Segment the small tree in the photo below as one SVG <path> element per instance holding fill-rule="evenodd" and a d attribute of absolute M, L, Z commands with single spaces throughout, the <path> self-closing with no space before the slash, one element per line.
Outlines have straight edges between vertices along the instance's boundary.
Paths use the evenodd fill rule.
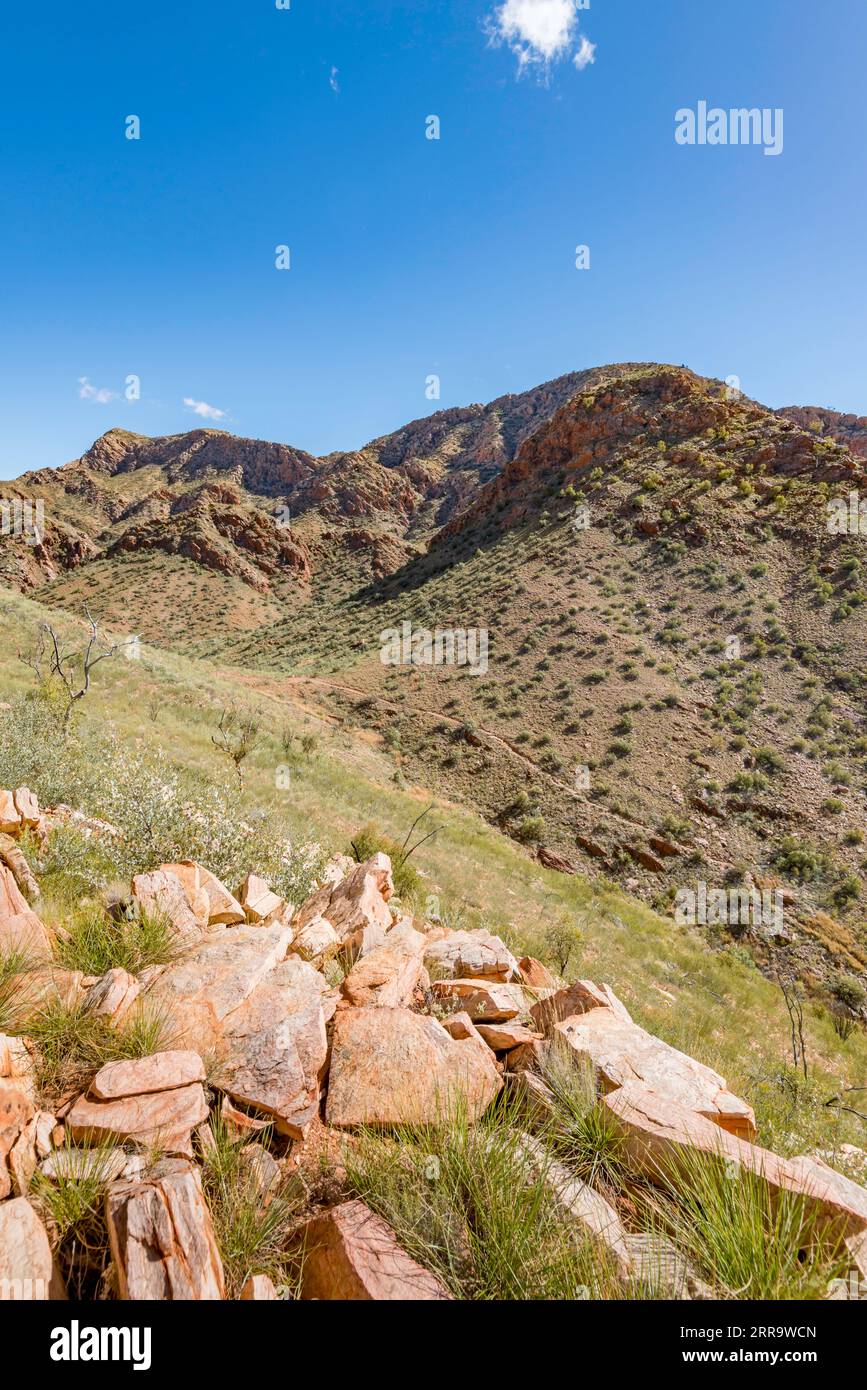
<path fill-rule="evenodd" d="M 71 647 L 65 650 L 60 636 L 54 627 L 46 621 L 39 626 L 33 653 L 29 656 L 19 654 L 19 658 L 34 671 L 43 691 L 59 693 L 60 721 L 63 732 L 67 732 L 76 707 L 90 691 L 92 671 L 98 663 L 114 656 L 129 643 L 113 643 L 108 640 L 86 604 L 85 615 L 90 630 L 84 646 Z"/>
<path fill-rule="evenodd" d="M 249 711 L 243 712 L 233 708 L 224 708 L 220 716 L 217 733 L 212 736 L 212 742 L 232 763 L 238 778 L 239 785 L 243 785 L 243 763 L 260 743 L 260 726 L 258 718 Z"/>

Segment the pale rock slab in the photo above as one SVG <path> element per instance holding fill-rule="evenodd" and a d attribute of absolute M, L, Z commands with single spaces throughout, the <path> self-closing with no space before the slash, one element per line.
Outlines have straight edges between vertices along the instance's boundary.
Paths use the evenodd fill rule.
<path fill-rule="evenodd" d="M 146 1180 L 113 1183 L 106 1195 L 106 1215 L 119 1296 L 125 1300 L 215 1301 L 226 1297 L 223 1270 L 208 1208 L 203 1195 L 199 1170 L 181 1161 L 162 1162 Z"/>
<path fill-rule="evenodd" d="M 365 1124 L 439 1123 L 447 1119 L 451 1106 L 461 1104 L 471 1120 L 478 1119 L 503 1086 L 491 1052 L 476 1040 L 455 1041 L 435 1019 L 402 1009 L 380 1007 L 363 1009 L 339 1009 L 335 1016 L 326 1113 L 327 1123 L 341 1128 Z"/>
<path fill-rule="evenodd" d="M 243 1287 L 240 1296 L 240 1301 L 274 1301 L 278 1299 L 278 1294 L 271 1278 L 266 1274 L 250 1276 Z"/>
<path fill-rule="evenodd" d="M 142 987 L 140 981 L 124 969 L 118 967 L 110 970 L 102 976 L 88 989 L 84 999 L 84 1008 L 95 1016 L 105 1018 L 116 1025 L 121 1024 L 137 999 Z"/>
<path fill-rule="evenodd" d="M 392 926 L 392 916 L 387 904 L 394 891 L 390 859 L 382 853 L 373 856 L 369 861 L 356 866 L 336 884 L 325 884 L 301 907 L 293 920 L 296 929 L 302 928 L 315 917 L 324 917 L 333 927 L 342 941 L 363 927 L 379 925 L 387 931 Z"/>
<path fill-rule="evenodd" d="M 526 1012 L 527 1000 L 522 987 L 515 985 L 488 983 L 482 979 L 432 981 L 431 991 L 435 999 L 443 1003 L 453 1002 L 454 1007 L 468 1013 L 473 1022 L 502 1023 L 517 1017 Z"/>
<path fill-rule="evenodd" d="M 434 979 L 477 979 L 498 983 L 520 981 L 521 975 L 518 962 L 499 937 L 484 930 L 455 931 L 445 938 L 429 942 L 425 951 L 424 964 Z"/>
<path fill-rule="evenodd" d="M 239 904 L 243 908 L 246 920 L 250 923 L 258 923 L 281 911 L 286 905 L 283 899 L 273 892 L 265 880 L 251 873 L 246 878 L 240 888 L 237 896 Z"/>
<path fill-rule="evenodd" d="M 579 980 L 558 990 L 533 1005 L 530 1012 L 536 1027 L 548 1036 L 556 1023 L 576 1015 L 581 1015 L 600 1008 L 609 1010 L 625 1022 L 632 1023 L 631 1018 L 626 1008 L 607 984 L 598 985 L 588 980 Z"/>
<path fill-rule="evenodd" d="M 375 948 L 358 960 L 341 984 L 341 992 L 346 1002 L 354 1007 L 405 1007 L 410 1003 L 423 971 L 424 936 L 413 930 L 411 924 L 390 931 L 381 945 Z"/>
<path fill-rule="evenodd" d="M 66 1291 L 53 1259 L 47 1232 L 33 1208 L 25 1198 L 19 1197 L 0 1204 L 0 1298 L 9 1298 L 20 1301 L 66 1300 Z"/>
<path fill-rule="evenodd" d="M 634 1170 L 655 1181 L 676 1176 L 692 1153 L 699 1152 L 724 1165 L 732 1164 L 756 1175 L 774 1191 L 787 1191 L 805 1198 L 814 1207 L 817 1219 L 836 1235 L 845 1239 L 862 1238 L 867 1230 L 867 1191 L 813 1160 L 788 1160 L 736 1137 L 698 1113 L 633 1081 L 603 1097 L 602 1103 L 611 1117 L 616 1130 L 623 1138 L 626 1158 Z"/>
<path fill-rule="evenodd" d="M 188 1050 L 175 1050 L 151 1054 L 145 1057 L 108 1063 L 99 1070 L 90 1086 L 90 1094 L 94 1099 L 108 1100 L 170 1090 L 206 1081 L 205 1069 L 199 1054 Z"/>
<path fill-rule="evenodd" d="M 323 917 L 314 917 L 299 928 L 293 928 L 294 936 L 291 946 L 292 953 L 307 961 L 324 960 L 336 954 L 340 946 L 340 938 L 330 922 Z"/>
<path fill-rule="evenodd" d="M 169 1153 L 192 1157 L 191 1132 L 207 1118 L 209 1112 L 203 1087 L 197 1083 L 176 1089 L 109 1100 L 101 1100 L 83 1095 L 77 1099 L 65 1117 L 66 1132 L 73 1141 L 94 1145 L 130 1141 L 147 1148 L 156 1147 Z"/>
<path fill-rule="evenodd" d="M 181 941 L 193 941 L 200 936 L 206 924 L 190 905 L 189 898 L 179 877 L 175 872 L 162 868 L 152 872 L 135 876 L 132 881 L 132 894 L 146 913 L 166 918 Z"/>
<path fill-rule="evenodd" d="M 356 1200 L 341 1204 L 309 1222 L 304 1229 L 305 1258 L 302 1279 L 302 1298 L 324 1300 L 388 1300 L 417 1301 L 448 1300 L 452 1297 L 441 1282 L 407 1255 L 399 1244 L 393 1231 L 361 1201 Z"/>
<path fill-rule="evenodd" d="M 239 902 L 216 876 L 204 867 L 192 861 L 179 861 L 178 863 L 161 865 L 162 870 L 172 873 L 180 880 L 188 897 L 191 908 L 198 916 L 204 915 L 204 924 L 211 927 L 222 925 L 231 926 L 243 924 L 246 920 L 244 910 Z"/>
<path fill-rule="evenodd" d="M 242 1105 L 250 1105 L 273 1116 L 278 1131 L 300 1139 L 318 1112 L 319 1085 L 327 1060 L 326 1022 L 337 1000 L 319 971 L 295 956 L 285 957 L 293 936 L 290 926 L 244 926 L 207 937 L 159 975 L 144 996 L 172 1019 L 174 1041 L 198 1053 L 207 1062 L 210 1081 Z"/>
<path fill-rule="evenodd" d="M 607 1008 L 598 1008 L 555 1024 L 554 1032 L 565 1040 L 576 1057 L 586 1059 L 593 1068 L 602 1089 L 611 1090 L 632 1081 L 641 1082 L 648 1088 L 704 1116 L 739 1138 L 753 1139 L 756 1133 L 755 1116 L 750 1106 L 728 1090 L 725 1079 L 713 1070 L 682 1053 Z"/>

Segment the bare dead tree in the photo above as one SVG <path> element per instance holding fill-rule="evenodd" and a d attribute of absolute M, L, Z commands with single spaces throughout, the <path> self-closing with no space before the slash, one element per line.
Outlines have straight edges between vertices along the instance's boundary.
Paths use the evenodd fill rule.
<path fill-rule="evenodd" d="M 808 1066 L 804 1028 L 803 1002 L 800 988 L 797 979 L 790 970 L 783 970 L 778 963 L 776 973 L 777 982 L 783 995 L 790 1021 L 790 1034 L 794 1065 L 802 1070 L 805 1078 L 808 1079 Z"/>
<path fill-rule="evenodd" d="M 68 730 L 73 713 L 79 703 L 90 692 L 93 669 L 101 662 L 112 657 L 130 643 L 126 642 L 110 642 L 86 604 L 84 610 L 89 630 L 86 642 L 65 649 L 63 641 L 56 629 L 47 621 L 40 624 L 33 652 L 29 656 L 19 653 L 19 659 L 32 669 L 41 685 L 49 685 L 52 681 L 64 692 L 65 704 L 60 722 L 64 733 Z"/>
<path fill-rule="evenodd" d="M 233 708 L 224 708 L 220 715 L 217 733 L 212 736 L 212 742 L 233 764 L 239 781 L 239 785 L 243 785 L 243 763 L 260 743 L 260 724 L 256 716 L 250 712 L 243 712 Z"/>

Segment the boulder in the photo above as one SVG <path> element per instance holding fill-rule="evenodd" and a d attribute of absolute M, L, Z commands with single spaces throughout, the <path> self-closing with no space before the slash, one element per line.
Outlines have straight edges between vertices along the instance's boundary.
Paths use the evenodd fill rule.
<path fill-rule="evenodd" d="M 386 938 L 386 929 L 382 924 L 377 922 L 359 928 L 341 941 L 334 932 L 339 947 L 338 954 L 342 963 L 349 969 L 358 960 L 383 944 Z M 305 927 L 301 934 L 305 933 L 311 928 Z"/>
<path fill-rule="evenodd" d="M 240 1301 L 273 1301 L 278 1299 L 278 1294 L 271 1278 L 267 1275 L 262 1274 L 249 1277 L 243 1287 L 240 1296 Z"/>
<path fill-rule="evenodd" d="M 326 959 L 336 954 L 340 945 L 340 938 L 330 923 L 324 917 L 314 917 L 299 928 L 293 926 L 294 937 L 291 943 L 292 952 L 307 961 Z"/>
<path fill-rule="evenodd" d="M 104 1065 L 96 1075 L 90 1087 L 91 1097 L 104 1100 L 135 1096 L 175 1089 L 206 1080 L 205 1069 L 199 1055 L 191 1051 L 176 1050 L 156 1053 L 137 1059 L 117 1061 Z"/>
<path fill-rule="evenodd" d="M 222 1265 L 207 1204 L 204 1199 L 199 1170 L 181 1160 L 162 1161 L 145 1180 L 113 1182 L 106 1195 L 106 1216 L 119 1296 L 125 1300 L 178 1300 L 211 1301 L 224 1299 L 225 1291 Z"/>
<path fill-rule="evenodd" d="M 192 1156 L 191 1132 L 207 1118 L 209 1112 L 202 1084 L 197 1083 L 173 1089 L 106 1100 L 83 1094 L 74 1103 L 65 1118 L 66 1132 L 72 1140 L 92 1144 L 132 1142 L 144 1148 L 158 1148 L 168 1153 Z"/>
<path fill-rule="evenodd" d="M 65 1300 L 66 1292 L 63 1283 L 54 1263 L 46 1230 L 30 1203 L 23 1196 L 0 1204 L 0 1300 L 30 1301 Z"/>
<path fill-rule="evenodd" d="M 132 881 L 132 892 L 135 899 L 147 914 L 165 918 L 171 925 L 177 937 L 182 941 L 193 941 L 200 936 L 207 922 L 194 911 L 179 877 L 173 872 L 164 868 L 148 873 L 135 876 Z"/>
<path fill-rule="evenodd" d="M 322 974 L 296 956 L 286 957 L 293 929 L 285 925 L 257 926 L 247 925 L 207 936 L 159 975 L 144 996 L 171 1020 L 174 1041 L 208 1059 L 210 1082 L 242 1105 L 251 1106 L 273 1117 L 277 1130 L 294 1138 L 302 1138 L 319 1109 L 319 1085 L 327 1061 L 326 1021 L 337 1002 Z"/>
<path fill-rule="evenodd" d="M 416 1301 L 447 1300 L 452 1297 L 440 1281 L 417 1263 L 403 1250 L 391 1228 L 358 1199 L 341 1204 L 308 1222 L 304 1230 L 305 1261 L 303 1266 L 301 1295 L 303 1299 L 336 1300 L 385 1300 Z"/>
<path fill-rule="evenodd" d="M 123 1178 L 137 1178 L 146 1170 L 148 1160 L 145 1154 L 132 1154 L 119 1147 L 79 1148 L 66 1146 L 56 1149 L 46 1157 L 40 1165 L 40 1170 L 44 1176 L 52 1180 L 77 1181 L 96 1179 L 104 1184 Z"/>
<path fill-rule="evenodd" d="M 239 889 L 238 900 L 244 911 L 246 922 L 257 923 L 263 921 L 287 906 L 283 899 L 273 892 L 265 880 L 253 874 L 249 874 Z"/>
<path fill-rule="evenodd" d="M 479 1022 L 475 1025 L 478 1033 L 490 1048 L 495 1051 L 508 1051 L 520 1046 L 540 1039 L 541 1035 L 516 1022 L 508 1022 L 497 1024 L 490 1024 Z"/>
<path fill-rule="evenodd" d="M 388 934 L 383 943 L 359 959 L 342 982 L 341 992 L 347 1003 L 354 1007 L 378 1006 L 395 1008 L 407 1006 L 411 1001 L 422 974 L 425 938 L 410 927 L 400 930 L 396 928 Z"/>
<path fill-rule="evenodd" d="M 505 983 L 521 979 L 517 960 L 499 938 L 483 930 L 455 931 L 442 939 L 430 941 L 425 950 L 424 963 L 433 979 L 482 979 L 486 981 Z"/>
<path fill-rule="evenodd" d="M 7 955 L 14 951 L 20 951 L 33 960 L 47 959 L 51 953 L 50 937 L 44 925 L 25 899 L 19 888 L 13 873 L 4 862 L 0 862 L 0 955 Z"/>
<path fill-rule="evenodd" d="M 545 997 L 531 1007 L 530 1014 L 536 1027 L 548 1036 L 556 1022 L 600 1008 L 608 1009 L 626 1022 L 632 1022 L 628 1011 L 607 984 L 598 985 L 588 980 L 578 980 Z"/>
<path fill-rule="evenodd" d="M 555 1033 L 565 1040 L 577 1058 L 586 1060 L 592 1065 L 600 1090 L 609 1091 L 637 1080 L 650 1089 L 703 1116 L 742 1139 L 753 1139 L 756 1133 L 754 1113 L 749 1105 L 729 1091 L 724 1078 L 710 1068 L 680 1052 L 607 1008 L 597 1008 L 555 1024 Z"/>
<path fill-rule="evenodd" d="M 556 990 L 558 986 L 558 981 L 543 963 L 532 957 L 526 956 L 518 960 L 518 968 L 521 982 L 535 990 L 544 989 Z"/>
<path fill-rule="evenodd" d="M 10 1084 L 22 1092 L 35 1104 L 36 1090 L 36 1076 L 32 1050 L 34 1046 L 29 1040 L 18 1036 L 10 1036 L 0 1033 L 0 1083 Z"/>
<path fill-rule="evenodd" d="M 615 1131 L 623 1140 L 625 1157 L 633 1170 L 653 1181 L 672 1180 L 689 1163 L 690 1155 L 700 1153 L 725 1166 L 732 1164 L 759 1177 L 774 1192 L 786 1191 L 802 1197 L 831 1238 L 848 1239 L 855 1251 L 867 1231 L 867 1191 L 813 1160 L 788 1160 L 732 1135 L 707 1118 L 637 1082 L 630 1082 L 602 1099 Z"/>
<path fill-rule="evenodd" d="M 24 829 L 38 830 L 41 822 L 40 812 L 37 797 L 29 788 L 23 786 L 16 789 L 13 794 L 14 805 Z"/>
<path fill-rule="evenodd" d="M 484 1021 L 489 1023 L 504 1022 L 517 1017 L 526 1011 L 527 1001 L 521 986 L 490 983 L 478 979 L 462 980 L 433 981 L 431 991 L 436 1000 L 466 1012 L 474 1022 Z"/>
<path fill-rule="evenodd" d="M 391 913 L 387 905 L 394 891 L 390 859 L 379 852 L 368 861 L 358 865 L 336 884 L 326 883 L 300 908 L 292 923 L 298 930 L 317 917 L 324 917 L 333 927 L 342 941 L 366 926 L 381 926 L 387 931 L 392 923 Z"/>
<path fill-rule="evenodd" d="M 8 790 L 0 789 L 0 833 L 16 836 L 22 829 L 22 822 L 20 814 L 15 804 L 13 793 Z"/>
<path fill-rule="evenodd" d="M 28 1128 L 36 1112 L 33 1104 L 25 1093 L 14 1085 L 0 1082 L 0 1199 L 7 1197 L 14 1188 L 18 1190 L 21 1185 L 23 1149 L 15 1149 L 24 1135 L 24 1145 L 28 1144 Z"/>
<path fill-rule="evenodd" d="M 174 874 L 182 884 L 192 909 L 198 917 L 204 916 L 204 924 L 211 927 L 222 925 L 231 926 L 243 924 L 246 920 L 244 910 L 239 902 L 213 873 L 193 861 L 180 861 L 176 863 L 161 865 L 162 870 Z"/>
<path fill-rule="evenodd" d="M 424 1124 L 442 1122 L 456 1103 L 463 1107 L 471 1120 L 478 1119 L 503 1086 L 491 1053 L 479 1046 L 477 1040 L 455 1041 L 435 1019 L 402 1009 L 381 1007 L 364 1009 L 348 1008 L 336 1012 L 326 1110 L 326 1122 L 339 1128 L 368 1124 L 377 1125 Z"/>

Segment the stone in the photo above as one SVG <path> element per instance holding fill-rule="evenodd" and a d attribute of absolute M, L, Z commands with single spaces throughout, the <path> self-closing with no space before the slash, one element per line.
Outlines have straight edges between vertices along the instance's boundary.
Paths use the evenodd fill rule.
<path fill-rule="evenodd" d="M 489 984 L 481 980 L 457 980 L 433 981 L 431 989 L 434 998 L 441 1003 L 453 1003 L 454 1007 L 466 1012 L 474 1022 L 484 1021 L 490 1023 L 505 1022 L 526 1012 L 527 1001 L 521 987 L 515 985 Z"/>
<path fill-rule="evenodd" d="M 633 1285 L 639 1285 L 645 1297 L 668 1300 L 713 1300 L 716 1296 L 714 1290 L 697 1278 L 684 1255 L 665 1237 L 657 1233 L 644 1234 L 628 1234 L 625 1239 L 626 1250 L 629 1263 L 628 1276 Z"/>
<path fill-rule="evenodd" d="M 634 1271 L 628 1248 L 626 1232 L 616 1211 L 600 1193 L 578 1178 L 564 1165 L 552 1157 L 542 1142 L 528 1134 L 522 1134 L 518 1141 L 519 1150 L 526 1161 L 530 1173 L 543 1181 L 559 1209 L 575 1226 L 578 1234 L 600 1248 L 608 1262 L 620 1277 L 628 1279 Z"/>
<path fill-rule="evenodd" d="M 246 878 L 240 888 L 237 896 L 240 904 L 244 911 L 247 922 L 252 923 L 261 922 L 283 909 L 286 905 L 283 899 L 273 892 L 265 880 L 251 873 Z"/>
<path fill-rule="evenodd" d="M 446 938 L 429 942 L 425 949 L 424 962 L 433 979 L 475 979 L 503 983 L 520 980 L 518 962 L 501 939 L 483 930 L 451 932 Z"/>
<path fill-rule="evenodd" d="M 364 1009 L 346 1008 L 338 1011 L 335 1018 L 326 1112 L 327 1123 L 340 1128 L 362 1125 L 433 1124 L 447 1120 L 451 1106 L 461 1104 L 470 1120 L 478 1119 L 503 1086 L 491 1053 L 472 1039 L 456 1042 L 434 1018 L 401 1009 L 380 1007 Z"/>
<path fill-rule="evenodd" d="M 341 984 L 341 992 L 345 1000 L 354 1007 L 405 1007 L 411 1002 L 423 970 L 424 936 L 410 928 L 399 932 L 395 929 L 387 935 L 382 945 L 375 948 L 357 961 Z"/>
<path fill-rule="evenodd" d="M 641 847 L 627 844 L 623 847 L 633 860 L 641 866 L 652 872 L 661 874 L 665 872 L 665 865 L 663 861 L 649 851 Z"/>
<path fill-rule="evenodd" d="M 31 1041 L 19 1036 L 10 1036 L 0 1033 L 0 1083 L 7 1083 L 24 1092 L 30 1101 L 35 1103 L 36 1091 L 36 1074 L 32 1052 L 34 1045 Z"/>
<path fill-rule="evenodd" d="M 543 963 L 532 957 L 526 956 L 518 960 L 518 966 L 520 978 L 523 983 L 535 990 L 542 989 L 556 990 L 558 986 L 558 981 Z"/>
<path fill-rule="evenodd" d="M 425 1301 L 450 1299 L 451 1295 L 437 1278 L 418 1264 L 403 1250 L 391 1228 L 358 1199 L 337 1206 L 308 1222 L 304 1229 L 305 1260 L 303 1265 L 301 1298 L 308 1300 L 376 1300 Z"/>
<path fill-rule="evenodd" d="M 270 1153 L 263 1145 L 256 1143 L 249 1143 L 244 1145 L 240 1151 L 241 1159 L 246 1169 L 250 1185 L 263 1196 L 266 1202 L 281 1185 L 282 1177 L 280 1166 Z"/>
<path fill-rule="evenodd" d="M 632 1022 L 629 1012 L 607 984 L 598 985 L 588 980 L 578 980 L 560 989 L 533 1005 L 530 1010 L 530 1014 L 537 1028 L 548 1036 L 556 1023 L 566 1018 L 583 1014 L 598 1008 L 608 1009 L 626 1022 Z"/>
<path fill-rule="evenodd" d="M 576 1057 L 587 1060 L 593 1067 L 600 1089 L 610 1091 L 632 1081 L 640 1081 L 649 1089 L 694 1111 L 742 1139 L 753 1139 L 756 1133 L 755 1116 L 750 1106 L 728 1090 L 725 1079 L 713 1070 L 682 1053 L 606 1008 L 598 1008 L 555 1024 L 555 1032 L 566 1041 Z"/>
<path fill-rule="evenodd" d="M 557 1103 L 554 1093 L 544 1080 L 534 1071 L 527 1070 L 519 1072 L 507 1072 L 504 1077 L 506 1092 L 506 1101 L 531 1129 L 546 1130 L 557 1114 Z"/>
<path fill-rule="evenodd" d="M 161 865 L 162 870 L 176 875 L 187 893 L 191 908 L 199 915 L 203 910 L 205 914 L 205 924 L 211 927 L 222 925 L 231 926 L 243 924 L 246 920 L 244 910 L 239 902 L 213 873 L 193 861 L 181 861 L 177 863 Z"/>
<path fill-rule="evenodd" d="M 326 959 L 336 954 L 340 946 L 340 938 L 330 922 L 322 917 L 314 917 L 300 928 L 294 928 L 294 938 L 291 944 L 291 951 L 307 961 Z"/>
<path fill-rule="evenodd" d="M 25 1093 L 14 1085 L 0 1082 L 0 1200 L 8 1196 L 20 1175 L 20 1151 L 16 1158 L 10 1158 L 21 1137 L 26 1131 L 35 1114 L 34 1105 Z"/>
<path fill-rule="evenodd" d="M 215 1301 L 225 1298 L 223 1268 L 208 1208 L 203 1195 L 199 1170 L 182 1161 L 170 1160 L 158 1164 L 152 1174 L 143 1180 L 113 1183 L 106 1194 L 106 1217 L 119 1297 L 125 1300 Z"/>
<path fill-rule="evenodd" d="M 333 927 L 342 941 L 363 927 L 380 925 L 387 931 L 392 925 L 391 913 L 387 904 L 394 891 L 390 859 L 380 852 L 364 863 L 357 865 L 336 884 L 327 883 L 320 889 L 300 908 L 293 921 L 296 930 L 302 928 L 315 917 L 324 917 Z"/>
<path fill-rule="evenodd" d="M 15 804 L 13 793 L 8 790 L 0 789 L 0 833 L 16 836 L 22 829 L 22 822 L 20 814 Z"/>
<path fill-rule="evenodd" d="M 337 998 L 321 974 L 297 956 L 285 956 L 292 939 L 292 928 L 284 925 L 242 926 L 207 936 L 159 975 L 143 996 L 171 1020 L 173 1041 L 209 1060 L 209 1081 L 239 1103 L 273 1115 L 276 1129 L 292 1138 L 302 1138 L 319 1111 L 319 1085 L 327 1063 L 326 1019 L 331 1015 Z"/>
<path fill-rule="evenodd" d="M 13 794 L 14 806 L 20 818 L 21 824 L 24 829 L 39 830 L 41 820 L 38 800 L 35 794 L 31 792 L 29 788 L 23 786 L 16 789 Z"/>
<path fill-rule="evenodd" d="M 575 865 L 567 858 L 559 852 L 546 847 L 541 847 L 538 851 L 539 862 L 545 867 L 570 876 L 575 875 L 577 871 Z"/>
<path fill-rule="evenodd" d="M 355 961 L 365 956 L 385 942 L 386 936 L 386 929 L 381 923 L 377 922 L 359 928 L 341 941 L 337 938 L 339 945 L 338 955 L 341 961 L 347 968 L 351 968 Z M 310 928 L 303 928 L 305 932 Z"/>
<path fill-rule="evenodd" d="M 51 943 L 47 929 L 25 899 L 19 888 L 13 873 L 4 862 L 0 862 L 0 955 L 8 955 L 18 950 L 34 961 L 49 959 L 51 953 Z"/>
<path fill-rule="evenodd" d="M 174 1089 L 103 1101 L 84 1094 L 75 1101 L 65 1118 L 67 1133 L 72 1140 L 94 1145 L 129 1141 L 146 1148 L 155 1147 L 170 1153 L 192 1157 L 191 1133 L 209 1114 L 202 1084 L 196 1083 Z"/>
<path fill-rule="evenodd" d="M 694 1153 L 700 1153 L 725 1166 L 732 1164 L 756 1175 L 775 1192 L 788 1191 L 804 1199 L 831 1238 L 851 1240 L 855 1249 L 867 1230 L 867 1191 L 813 1160 L 788 1160 L 732 1135 L 703 1116 L 637 1082 L 631 1082 L 603 1097 L 602 1103 L 609 1114 L 614 1131 L 622 1137 L 624 1156 L 632 1170 L 654 1181 L 675 1179 Z"/>
<path fill-rule="evenodd" d="M 489 1047 L 494 1051 L 508 1051 L 520 1046 L 540 1039 L 541 1035 L 518 1023 L 508 1022 L 497 1024 L 489 1024 L 478 1022 L 475 1029 Z"/>
<path fill-rule="evenodd" d="M 268 1118 L 253 1116 L 236 1106 L 227 1095 L 223 1095 L 221 1100 L 220 1109 L 221 1118 L 229 1131 L 237 1138 L 243 1138 L 253 1134 L 260 1133 L 272 1123 Z"/>
<path fill-rule="evenodd" d="M 132 894 L 144 911 L 150 915 L 165 918 L 171 925 L 177 937 L 182 941 L 193 941 L 201 935 L 204 925 L 202 918 L 191 908 L 188 896 L 179 877 L 173 872 L 164 868 L 148 873 L 135 876 L 132 881 Z"/>
<path fill-rule="evenodd" d="M 93 1098 L 105 1100 L 142 1095 L 170 1090 L 206 1080 L 205 1068 L 199 1055 L 191 1051 L 177 1050 L 160 1052 L 137 1059 L 117 1061 L 104 1065 L 96 1075 L 90 1087 L 90 1094 Z"/>
<path fill-rule="evenodd" d="M 100 977 L 88 990 L 84 998 L 84 1009 L 97 1017 L 105 1018 L 115 1025 L 121 1024 L 137 999 L 141 989 L 141 983 L 137 978 L 122 968 L 113 968 Z"/>
<path fill-rule="evenodd" d="M 28 1201 L 22 1196 L 0 1204 L 0 1300 L 30 1301 L 61 1300 L 66 1299 L 66 1291 L 53 1259 L 47 1232 L 42 1222 Z"/>
<path fill-rule="evenodd" d="M 262 1274 L 249 1277 L 242 1288 L 240 1296 L 240 1301 L 273 1301 L 278 1299 L 278 1294 L 271 1278 L 267 1275 Z"/>

